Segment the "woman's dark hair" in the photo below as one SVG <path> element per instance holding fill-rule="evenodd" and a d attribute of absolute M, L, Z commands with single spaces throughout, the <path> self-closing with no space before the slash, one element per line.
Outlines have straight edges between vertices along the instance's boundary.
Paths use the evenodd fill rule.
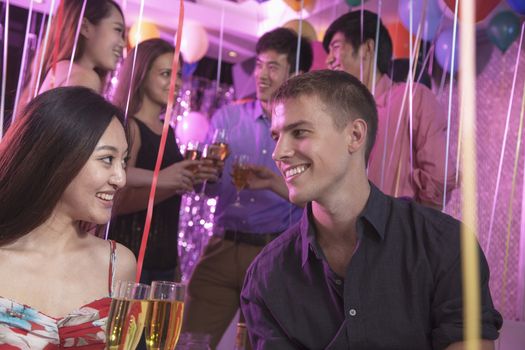
<path fill-rule="evenodd" d="M 51 22 L 49 34 L 49 41 L 44 51 L 42 45 L 34 56 L 33 61 L 28 67 L 30 67 L 29 74 L 25 76 L 24 88 L 20 100 L 20 105 L 23 106 L 39 91 L 35 91 L 43 82 L 47 74 L 51 69 L 54 62 L 53 53 L 55 47 L 58 47 L 58 53 L 55 61 L 70 60 L 73 52 L 78 23 L 82 20 L 80 17 L 84 0 L 62 0 L 62 2 L 57 8 L 63 6 L 62 23 L 59 23 L 59 14 L 57 13 Z M 118 4 L 112 0 L 85 0 L 86 4 L 83 17 L 94 25 L 98 25 L 100 21 L 110 16 L 111 8 L 116 8 L 124 19 L 123 12 Z M 79 59 L 84 54 L 85 46 L 85 41 L 82 34 L 79 34 L 74 60 Z M 94 68 L 103 81 L 108 72 L 99 68 Z M 43 61 L 40 78 L 37 82 L 40 63 Z M 53 42 L 58 37 L 60 42 Z"/>
<path fill-rule="evenodd" d="M 113 103 L 125 111 L 129 91 L 131 88 L 130 97 L 130 101 L 128 111 L 128 116 L 134 116 L 141 108 L 144 95 L 144 89 L 143 85 L 147 75 L 156 59 L 160 56 L 167 53 L 174 53 L 175 49 L 171 44 L 164 40 L 160 39 L 151 39 L 142 42 L 129 53 L 118 73 L 118 84 L 113 97 Z M 135 54 L 135 50 L 137 50 L 136 54 L 135 69 L 133 76 L 133 81 L 131 81 L 133 66 L 133 58 Z M 179 56 L 179 66 L 183 65 L 182 56 Z M 176 72 L 172 72 L 174 75 Z"/>
<path fill-rule="evenodd" d="M 379 71 L 384 74 L 389 74 L 393 50 L 392 41 L 386 28 L 376 14 L 367 10 L 356 10 L 345 14 L 336 19 L 328 28 L 323 39 L 323 47 L 327 53 L 329 50 L 329 45 L 334 35 L 339 32 L 344 35 L 346 42 L 350 43 L 354 50 L 358 50 L 361 45 L 369 40 L 376 41 L 376 30 L 379 19 L 379 36 L 376 45 L 378 46 L 377 65 Z"/>
<path fill-rule="evenodd" d="M 94 91 L 83 87 L 60 87 L 43 93 L 31 101 L 23 110 L 8 131 L 0 144 L 0 245 L 10 242 L 26 234 L 46 221 L 50 216 L 66 188 L 80 171 L 92 154 L 99 140 L 112 120 L 116 117 L 124 127 L 124 117 L 122 112 Z"/>

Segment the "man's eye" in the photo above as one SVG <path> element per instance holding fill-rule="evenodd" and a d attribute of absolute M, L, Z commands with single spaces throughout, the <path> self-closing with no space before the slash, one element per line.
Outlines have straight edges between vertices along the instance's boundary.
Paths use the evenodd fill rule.
<path fill-rule="evenodd" d="M 292 131 L 292 135 L 297 138 L 299 138 L 305 136 L 306 132 L 306 130 L 301 129 L 297 129 Z"/>

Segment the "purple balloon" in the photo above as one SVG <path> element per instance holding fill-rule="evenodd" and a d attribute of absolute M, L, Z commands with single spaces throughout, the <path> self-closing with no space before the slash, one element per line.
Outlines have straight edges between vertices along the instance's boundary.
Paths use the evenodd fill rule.
<path fill-rule="evenodd" d="M 452 54 L 453 34 L 453 28 L 448 28 L 440 33 L 436 42 L 435 51 L 435 56 L 438 62 L 443 69 L 450 73 L 452 64 L 451 58 Z M 456 43 L 454 59 L 454 73 L 457 72 L 459 63 L 459 34 L 456 39 Z"/>
<path fill-rule="evenodd" d="M 522 15 L 525 15 L 525 0 L 507 0 L 508 3 L 513 10 L 518 13 Z"/>
<path fill-rule="evenodd" d="M 442 16 L 441 10 L 436 0 L 426 0 L 427 2 L 425 15 L 421 30 L 421 37 L 423 40 L 430 41 L 436 36 Z M 417 34 L 417 29 L 422 19 L 422 15 L 424 3 L 425 0 L 400 0 L 398 4 L 398 13 L 402 23 L 407 30 L 410 30 L 410 7 L 412 6 L 413 13 L 412 24 L 413 34 Z"/>

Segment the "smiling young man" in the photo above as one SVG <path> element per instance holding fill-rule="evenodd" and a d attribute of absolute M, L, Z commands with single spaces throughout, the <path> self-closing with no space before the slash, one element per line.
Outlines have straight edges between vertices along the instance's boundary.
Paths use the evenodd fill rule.
<path fill-rule="evenodd" d="M 342 15 L 329 26 L 323 40 L 323 45 L 328 54 L 326 62 L 329 69 L 344 71 L 360 79 L 374 95 L 378 111 L 378 127 L 376 145 L 371 155 L 368 165 L 368 175 L 371 181 L 385 193 L 397 197 L 408 197 L 435 208 L 442 208 L 446 180 L 447 199 L 451 198 L 450 193 L 456 186 L 455 176 L 456 172 L 455 165 L 451 161 L 445 174 L 447 120 L 432 91 L 422 84 L 414 83 L 412 101 L 408 95 L 408 84 L 404 82 L 394 82 L 388 77 L 392 56 L 392 42 L 387 30 L 374 12 L 358 10 Z"/>
<path fill-rule="evenodd" d="M 377 113 L 373 97 L 358 79 L 344 72 L 326 70 L 307 73 L 290 79 L 275 93 L 271 128 L 273 137 L 277 142 L 273 157 L 285 180 L 292 203 L 307 204 L 301 221 L 266 246 L 248 269 L 241 295 L 241 307 L 246 319 L 252 345 L 257 349 L 374 349 L 462 349 L 463 331 L 459 222 L 447 215 L 417 203 L 387 196 L 367 179 L 366 165 L 376 137 Z M 483 349 L 492 349 L 502 322 L 500 314 L 494 309 L 488 286 L 489 270 L 482 252 L 480 263 L 481 281 Z"/>
<path fill-rule="evenodd" d="M 206 185 L 206 192 L 211 195 L 219 195 L 214 220 L 214 233 L 194 271 L 188 286 L 183 332 L 206 333 L 211 335 L 211 347 L 215 348 L 221 337 L 239 308 L 239 295 L 247 268 L 263 247 L 300 218 L 301 210 L 284 198 L 287 191 L 282 180 L 279 189 L 258 187 L 243 189 L 240 193 L 240 206 L 234 205 L 236 197 L 236 190 L 232 182 L 233 162 L 236 155 L 244 154 L 249 155 L 249 164 L 257 164 L 260 173 L 271 174 L 270 178 L 280 178 L 279 172 L 271 156 L 275 143 L 270 134 L 270 97 L 288 78 L 294 74 L 297 50 L 297 35 L 289 29 L 278 28 L 263 35 L 257 42 L 255 75 L 257 100 L 239 104 L 230 105 L 220 110 L 213 116 L 208 136 L 209 142 L 217 129 L 225 129 L 230 154 L 225 163 L 222 178 L 216 183 Z M 312 49 L 307 41 L 301 40 L 299 71 L 308 71 L 312 63 Z"/>

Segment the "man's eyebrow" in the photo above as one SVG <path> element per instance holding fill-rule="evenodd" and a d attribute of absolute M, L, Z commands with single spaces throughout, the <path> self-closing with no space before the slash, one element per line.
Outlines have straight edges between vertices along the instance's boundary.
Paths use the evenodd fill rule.
<path fill-rule="evenodd" d="M 281 130 L 284 132 L 294 129 L 298 127 L 305 126 L 311 127 L 314 125 L 310 122 L 305 120 L 300 120 L 298 121 L 287 125 Z M 271 128 L 271 130 L 270 130 L 272 135 L 277 134 L 275 128 Z"/>

